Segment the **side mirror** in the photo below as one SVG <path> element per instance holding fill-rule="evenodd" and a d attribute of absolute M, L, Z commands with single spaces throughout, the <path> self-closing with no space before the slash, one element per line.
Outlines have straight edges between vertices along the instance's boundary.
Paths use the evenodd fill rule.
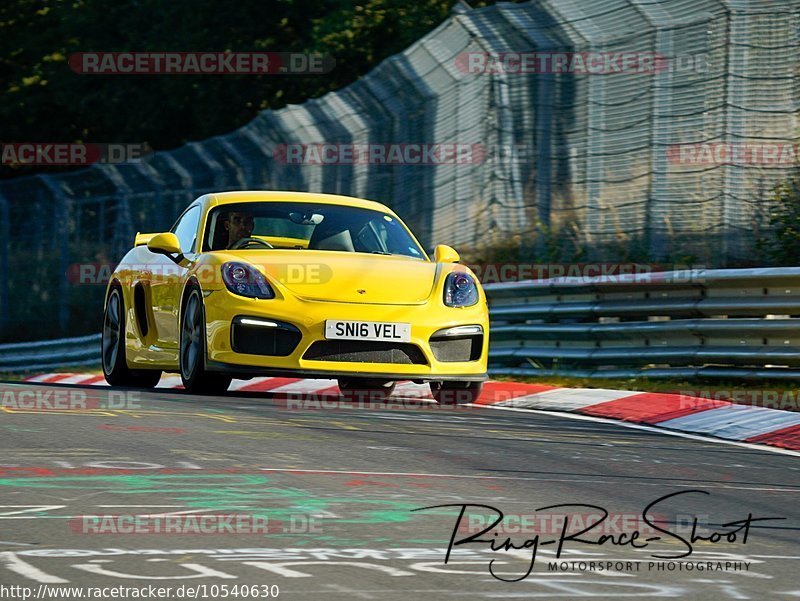
<path fill-rule="evenodd" d="M 141 233 L 137 232 L 134 242 L 134 246 L 138 246 L 147 245 L 151 238 L 157 234 L 151 233 Z"/>
<path fill-rule="evenodd" d="M 147 249 L 154 253 L 168 255 L 178 255 L 182 257 L 179 240 L 175 234 L 170 232 L 154 234 L 147 244 Z"/>
<path fill-rule="evenodd" d="M 436 245 L 434 252 L 434 260 L 438 263 L 457 263 L 460 261 L 460 257 L 456 250 L 449 246 L 445 245 Z"/>

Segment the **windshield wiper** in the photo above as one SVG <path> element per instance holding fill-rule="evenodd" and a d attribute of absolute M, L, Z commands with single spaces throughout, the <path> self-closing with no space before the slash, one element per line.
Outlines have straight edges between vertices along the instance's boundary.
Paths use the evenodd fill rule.
<path fill-rule="evenodd" d="M 386 255 L 391 256 L 393 253 L 377 250 L 371 251 L 371 253 L 372 254 Z"/>

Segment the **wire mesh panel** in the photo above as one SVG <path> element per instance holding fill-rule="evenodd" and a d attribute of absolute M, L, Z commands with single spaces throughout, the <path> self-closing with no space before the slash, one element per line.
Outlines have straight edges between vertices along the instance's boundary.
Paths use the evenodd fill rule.
<path fill-rule="evenodd" d="M 0 337 L 7 340 L 76 335 L 99 330 L 104 272 L 124 255 L 136 232 L 164 231 L 191 200 L 206 192 L 242 189 L 301 190 L 348 194 L 385 202 L 406 219 L 428 249 L 438 242 L 471 248 L 518 239 L 521 250 L 537 244 L 537 233 L 567 227 L 595 257 L 610 260 L 611 245 L 640 245 L 653 260 L 684 254 L 711 265 L 746 256 L 764 226 L 772 188 L 790 174 L 800 133 L 800 0 L 536 0 L 458 12 L 432 32 L 345 89 L 276 111 L 265 111 L 236 132 L 145 156 L 142 161 L 0 182 Z M 402 155 L 411 147 L 440 154 L 456 147 L 462 154 L 451 160 L 389 160 L 381 153 L 391 146 Z M 334 160 L 313 160 L 309 148 L 334 152 Z"/>

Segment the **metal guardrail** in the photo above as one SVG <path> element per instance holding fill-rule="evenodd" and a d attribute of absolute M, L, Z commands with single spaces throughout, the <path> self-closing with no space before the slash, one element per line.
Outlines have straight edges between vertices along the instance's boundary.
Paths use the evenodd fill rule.
<path fill-rule="evenodd" d="M 0 345 L 0 372 L 5 373 L 31 372 L 62 367 L 93 366 L 100 364 L 100 354 L 101 334 L 95 334 L 81 337 L 44 341 L 16 343 Z"/>
<path fill-rule="evenodd" d="M 490 373 L 516 376 L 645 377 L 800 378 L 800 268 L 763 268 L 731 270 L 693 270 L 581 278 L 561 278 L 486 285 L 491 318 Z"/>
<path fill-rule="evenodd" d="M 763 378 L 800 378 L 800 268 L 767 268 L 732 270 L 692 270 L 584 278 L 569 277 L 484 285 L 490 304 L 491 327 L 490 372 L 495 375 L 524 376 L 567 376 L 623 378 L 641 376 L 656 378 L 672 377 Z M 86 365 L 99 365 L 100 334 L 90 336 L 41 342 L 0 345 L 0 372 L 7 373 Z"/>

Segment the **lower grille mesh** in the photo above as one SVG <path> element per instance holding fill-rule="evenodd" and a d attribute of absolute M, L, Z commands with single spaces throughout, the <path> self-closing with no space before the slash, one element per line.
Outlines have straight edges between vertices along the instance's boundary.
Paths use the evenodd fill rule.
<path fill-rule="evenodd" d="M 416 364 L 425 365 L 427 362 L 421 350 L 415 344 L 372 341 L 327 340 L 314 342 L 304 354 L 304 359 L 338 362 L 407 364 Z"/>

